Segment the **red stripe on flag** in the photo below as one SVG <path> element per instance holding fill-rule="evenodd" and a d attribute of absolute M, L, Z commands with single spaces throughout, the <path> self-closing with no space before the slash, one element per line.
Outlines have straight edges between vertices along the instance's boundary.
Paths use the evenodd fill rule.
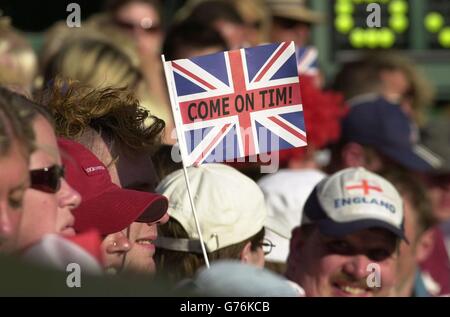
<path fill-rule="evenodd" d="M 289 132 L 306 143 L 307 143 L 307 141 L 306 136 L 298 132 L 288 125 L 286 124 L 282 121 L 274 116 L 267 118 L 269 119 Z"/>
<path fill-rule="evenodd" d="M 215 87 L 210 84 L 186 69 L 179 65 L 174 62 L 172 62 L 172 67 L 182 72 L 191 77 L 202 84 L 203 85 L 210 89 L 216 89 Z"/>
<path fill-rule="evenodd" d="M 229 103 L 236 105 L 236 99 L 238 95 L 243 96 L 249 92 L 247 89 L 246 84 L 245 76 L 243 71 L 244 67 L 242 61 L 242 57 L 241 50 L 236 50 L 228 53 L 232 76 L 233 84 L 235 90 L 235 94 L 233 100 Z M 244 153 L 240 153 L 244 156 L 250 156 L 256 154 L 255 149 L 254 138 L 252 128 L 252 124 L 250 115 L 251 111 L 241 111 L 243 112 L 238 113 L 240 136 L 243 146 Z"/>
<path fill-rule="evenodd" d="M 290 44 L 291 43 L 287 42 L 283 44 L 283 46 L 278 51 L 272 58 L 255 80 L 255 82 L 257 82 L 261 80 L 261 79 L 267 72 L 270 68 L 275 62 L 278 58 L 287 48 Z"/>
<path fill-rule="evenodd" d="M 231 124 L 232 123 L 228 123 L 221 129 L 209 144 L 205 149 L 200 155 L 194 163 L 195 166 L 198 166 L 202 160 L 206 155 L 219 138 L 220 138 Z"/>

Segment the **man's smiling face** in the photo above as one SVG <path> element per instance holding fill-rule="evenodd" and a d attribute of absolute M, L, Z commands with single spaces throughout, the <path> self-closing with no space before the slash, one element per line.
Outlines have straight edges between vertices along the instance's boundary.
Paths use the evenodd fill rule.
<path fill-rule="evenodd" d="M 322 235 L 317 228 L 313 228 L 309 234 L 301 233 L 302 228 L 297 228 L 294 232 L 291 244 L 291 253 L 288 260 L 288 277 L 302 286 L 305 290 L 307 296 L 353 297 L 390 296 L 395 282 L 395 270 L 398 259 L 397 244 L 397 238 L 387 230 L 374 228 L 362 230 L 339 238 Z M 368 277 L 372 274 L 370 267 L 371 262 L 376 264 L 380 267 L 381 287 L 370 287 L 367 282 Z"/>

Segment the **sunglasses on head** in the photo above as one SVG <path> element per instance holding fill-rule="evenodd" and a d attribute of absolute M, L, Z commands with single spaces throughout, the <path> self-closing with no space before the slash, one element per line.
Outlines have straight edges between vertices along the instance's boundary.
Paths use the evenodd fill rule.
<path fill-rule="evenodd" d="M 54 193 L 58 192 L 61 186 L 61 178 L 63 178 L 65 173 L 63 166 L 57 165 L 52 166 L 40 169 L 32 170 L 30 172 L 31 184 L 30 188 L 44 192 L 49 193 Z"/>
<path fill-rule="evenodd" d="M 129 22 L 119 20 L 115 20 L 115 22 L 120 28 L 125 29 L 131 31 L 135 29 L 139 29 L 144 31 L 149 34 L 159 32 L 161 28 L 159 25 L 152 25 L 149 27 L 144 27 L 138 24 L 134 24 Z"/>

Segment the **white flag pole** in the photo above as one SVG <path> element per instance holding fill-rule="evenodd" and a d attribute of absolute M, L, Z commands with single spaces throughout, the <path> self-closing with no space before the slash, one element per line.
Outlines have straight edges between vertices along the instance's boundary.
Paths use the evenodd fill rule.
<path fill-rule="evenodd" d="M 181 135 L 181 130 L 182 124 L 178 115 L 180 112 L 179 105 L 175 102 L 175 98 L 173 82 L 172 75 L 167 66 L 164 55 L 161 55 L 161 57 L 164 69 L 166 81 L 168 88 L 171 106 L 173 114 L 178 142 L 180 149 L 184 174 L 189 199 L 196 226 L 200 241 L 203 255 L 207 268 L 211 267 L 210 266 L 209 261 L 201 231 L 193 198 L 192 194 L 189 180 L 186 166 L 183 157 L 184 157 L 183 152 L 184 140 Z"/>

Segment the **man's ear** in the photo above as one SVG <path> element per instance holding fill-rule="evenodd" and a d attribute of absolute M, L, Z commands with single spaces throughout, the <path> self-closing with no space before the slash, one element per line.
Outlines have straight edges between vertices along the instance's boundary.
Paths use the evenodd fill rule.
<path fill-rule="evenodd" d="M 252 262 L 252 257 L 251 242 L 247 242 L 244 247 L 241 251 L 240 256 L 240 260 L 245 263 L 248 264 Z"/>
<path fill-rule="evenodd" d="M 433 228 L 426 230 L 420 237 L 417 243 L 416 252 L 415 256 L 416 258 L 417 263 L 420 263 L 424 261 L 428 258 L 432 251 L 434 247 L 434 243 L 435 233 L 434 228 Z"/>
<path fill-rule="evenodd" d="M 305 242 L 304 238 L 304 234 L 302 234 L 302 230 L 301 227 L 298 227 L 294 228 L 291 235 L 290 244 L 290 248 L 288 257 L 288 261 L 294 260 L 292 261 L 297 262 L 296 260 L 299 258 L 299 252 L 303 246 Z"/>
<path fill-rule="evenodd" d="M 341 156 L 344 166 L 351 167 L 365 166 L 366 163 L 365 160 L 364 148 L 359 144 L 354 142 L 350 142 L 345 145 L 344 146 L 341 152 Z"/>

